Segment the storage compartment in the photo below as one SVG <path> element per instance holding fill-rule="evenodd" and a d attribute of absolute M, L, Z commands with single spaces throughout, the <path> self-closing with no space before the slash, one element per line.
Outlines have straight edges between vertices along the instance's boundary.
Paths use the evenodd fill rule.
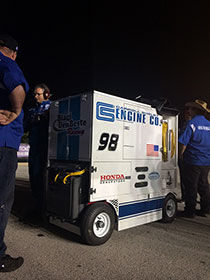
<path fill-rule="evenodd" d="M 89 169 L 87 168 L 78 167 L 76 164 L 73 169 L 69 170 L 59 169 L 54 166 L 48 169 L 48 184 L 46 196 L 46 210 L 49 215 L 72 221 L 77 219 L 80 213 L 88 201 L 89 189 Z"/>
<path fill-rule="evenodd" d="M 68 219 L 70 218 L 70 186 L 64 186 L 66 187 L 59 185 L 50 185 L 47 192 L 47 212 L 56 216 L 62 217 Z"/>

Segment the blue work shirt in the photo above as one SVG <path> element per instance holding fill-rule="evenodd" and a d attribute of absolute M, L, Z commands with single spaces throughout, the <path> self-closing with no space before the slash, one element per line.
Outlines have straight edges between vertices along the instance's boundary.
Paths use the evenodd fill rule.
<path fill-rule="evenodd" d="M 188 122 L 184 131 L 180 136 L 179 138 L 179 142 L 185 146 L 186 146 L 186 149 L 183 155 L 183 158 L 186 163 L 199 166 L 210 166 L 210 121 L 208 121 L 205 117 L 201 115 L 196 115 L 192 120 L 188 121 Z"/>
<path fill-rule="evenodd" d="M 47 152 L 48 134 L 49 116 L 50 102 L 51 101 L 47 100 L 40 103 L 36 103 L 35 107 L 30 109 L 28 113 L 28 115 L 24 122 L 24 129 L 25 131 L 29 131 L 29 135 L 30 153 L 38 154 L 41 153 L 43 154 L 46 149 Z"/>
<path fill-rule="evenodd" d="M 42 103 L 36 103 L 35 107 L 30 109 L 29 110 L 29 115 L 31 119 L 32 119 L 39 115 L 43 115 L 45 112 L 49 110 L 50 106 L 50 102 L 49 100 L 45 100 L 47 101 L 43 101 Z"/>
<path fill-rule="evenodd" d="M 21 70 L 15 61 L 5 56 L 0 52 L 0 109 L 10 110 L 11 106 L 9 98 L 10 93 L 18 86 L 21 85 L 24 87 L 26 93 L 28 92 L 29 88 L 28 84 Z M 0 125 L 0 147 L 9 147 L 18 150 L 23 133 L 23 117 L 24 115 L 22 110 L 20 115 L 13 121 L 7 125 Z"/>

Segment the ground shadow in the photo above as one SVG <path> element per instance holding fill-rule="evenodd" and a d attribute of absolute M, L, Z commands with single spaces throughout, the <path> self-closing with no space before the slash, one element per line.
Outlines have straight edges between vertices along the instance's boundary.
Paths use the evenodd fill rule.
<path fill-rule="evenodd" d="M 26 224 L 32 227 L 41 228 L 69 241 L 79 243 L 83 243 L 81 237 L 64 229 L 57 227 L 54 225 L 48 223 L 47 219 L 37 220 L 36 218 L 35 220 L 33 216 L 30 217 L 30 212 L 31 214 L 34 207 L 34 203 L 30 188 L 30 184 L 29 181 L 16 179 L 15 188 L 15 196 L 14 203 L 12 209 L 12 214 L 19 218 L 19 222 L 22 223 Z"/>

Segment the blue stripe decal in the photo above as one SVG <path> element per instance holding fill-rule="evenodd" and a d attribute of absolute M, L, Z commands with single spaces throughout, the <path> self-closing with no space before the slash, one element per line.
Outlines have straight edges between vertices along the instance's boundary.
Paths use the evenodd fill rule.
<path fill-rule="evenodd" d="M 67 143 L 67 136 L 66 131 L 61 131 L 63 132 L 59 132 L 57 136 L 57 159 L 66 159 L 66 155 L 67 149 L 66 151 Z M 59 102 L 59 114 L 63 114 L 64 115 L 68 114 L 68 99 L 66 99 Z"/>
<path fill-rule="evenodd" d="M 119 219 L 124 219 L 133 217 L 158 211 L 162 209 L 163 203 L 164 198 L 157 198 L 159 199 L 137 202 L 132 204 L 122 205 L 119 206 Z"/>
<path fill-rule="evenodd" d="M 79 143 L 80 137 L 79 135 L 71 136 L 71 134 L 68 138 L 69 142 L 69 151 L 70 151 L 68 160 L 78 160 L 79 156 Z M 80 120 L 80 97 L 74 97 L 70 99 L 70 111 L 72 115 L 72 120 Z M 78 128 L 79 130 L 79 127 Z"/>
<path fill-rule="evenodd" d="M 123 202 L 119 204 L 120 206 L 132 204 L 146 202 L 148 202 L 148 199 L 144 199 L 140 200 L 136 200 L 127 202 Z M 160 197 L 150 198 L 149 201 L 151 201 L 159 199 L 163 199 L 166 197 L 164 196 L 158 196 Z"/>

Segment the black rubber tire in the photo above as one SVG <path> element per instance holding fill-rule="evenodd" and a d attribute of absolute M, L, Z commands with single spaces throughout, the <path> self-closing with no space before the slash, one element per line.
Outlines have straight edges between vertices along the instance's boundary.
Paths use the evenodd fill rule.
<path fill-rule="evenodd" d="M 98 202 L 88 206 L 83 215 L 82 220 L 80 226 L 81 236 L 82 238 L 87 244 L 95 246 L 103 244 L 111 237 L 115 224 L 115 215 L 113 209 L 107 204 L 103 202 Z M 94 230 L 94 222 L 99 215 L 104 215 L 108 218 L 109 222 L 109 227 L 108 225 L 107 231 L 104 236 L 100 237 L 95 235 Z"/>
<path fill-rule="evenodd" d="M 162 221 L 165 223 L 172 223 L 176 217 L 177 209 L 177 200 L 175 196 L 171 193 L 169 194 L 168 194 L 164 200 L 163 204 L 162 213 L 163 211 L 163 216 Z M 171 214 L 170 212 L 171 210 Z"/>

